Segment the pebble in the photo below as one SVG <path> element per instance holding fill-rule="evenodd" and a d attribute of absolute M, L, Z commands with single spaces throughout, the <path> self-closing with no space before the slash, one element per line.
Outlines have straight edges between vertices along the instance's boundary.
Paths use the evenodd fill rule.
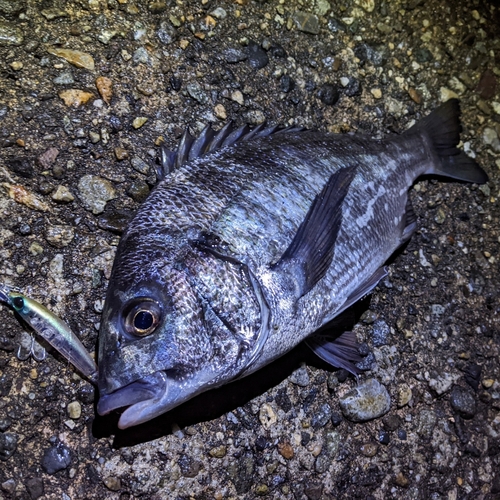
<path fill-rule="evenodd" d="M 316 35 L 319 34 L 319 19 L 317 15 L 301 11 L 296 11 L 293 15 L 293 21 L 298 30 L 304 32 Z"/>
<path fill-rule="evenodd" d="M 1 185 L 6 191 L 9 197 L 18 203 L 22 204 L 34 210 L 42 211 L 44 212 L 49 211 L 49 206 L 28 190 L 24 187 L 20 185 L 14 185 L 7 183 L 2 183 Z"/>
<path fill-rule="evenodd" d="M 116 233 L 121 234 L 125 229 L 129 223 L 133 215 L 132 211 L 124 210 L 119 210 L 112 208 L 111 210 L 107 211 L 99 218 L 98 223 L 99 228 Z"/>
<path fill-rule="evenodd" d="M 496 153 L 500 153 L 500 139 L 495 129 L 488 127 L 486 127 L 483 131 L 483 141 L 486 145 L 491 146 L 491 147 Z"/>
<path fill-rule="evenodd" d="M 42 478 L 38 477 L 34 477 L 26 480 L 25 486 L 28 492 L 31 499 L 34 500 L 44 495 L 44 487 Z"/>
<path fill-rule="evenodd" d="M 84 68 L 92 71 L 95 69 L 95 65 L 93 57 L 89 54 L 81 51 L 68 49 L 56 48 L 51 47 L 46 50 L 51 54 L 64 59 L 68 62 L 76 67 L 80 68 Z"/>
<path fill-rule="evenodd" d="M 247 49 L 248 62 L 252 68 L 258 70 L 264 68 L 269 62 L 269 58 L 266 52 L 261 46 L 254 42 L 249 42 Z"/>
<path fill-rule="evenodd" d="M 223 458 L 227 453 L 227 448 L 225 445 L 221 445 L 213 448 L 209 451 L 209 455 L 215 458 Z"/>
<path fill-rule="evenodd" d="M 10 170 L 17 175 L 25 178 L 29 178 L 33 177 L 35 171 L 30 161 L 26 159 L 20 158 L 15 158 L 13 159 L 5 160 L 5 163 Z"/>
<path fill-rule="evenodd" d="M 78 401 L 74 401 L 70 403 L 69 403 L 67 407 L 68 416 L 72 419 L 76 419 L 80 418 L 81 414 L 81 405 Z"/>
<path fill-rule="evenodd" d="M 305 387 L 309 385 L 310 383 L 310 378 L 305 365 L 303 365 L 292 373 L 289 378 L 290 382 L 301 387 Z"/>
<path fill-rule="evenodd" d="M 209 101 L 209 96 L 207 92 L 202 89 L 201 85 L 197 82 L 191 82 L 186 85 L 186 89 L 189 95 L 194 99 L 201 104 L 207 104 Z"/>
<path fill-rule="evenodd" d="M 273 426 L 277 421 L 277 415 L 275 411 L 271 405 L 265 402 L 260 408 L 259 413 L 259 419 L 262 425 L 266 430 Z"/>
<path fill-rule="evenodd" d="M 0 46 L 18 46 L 22 44 L 24 40 L 23 32 L 18 28 L 10 23 L 0 20 Z"/>
<path fill-rule="evenodd" d="M 77 108 L 87 103 L 90 99 L 95 96 L 91 93 L 77 89 L 67 89 L 59 92 L 58 95 L 63 101 L 65 105 L 69 107 L 73 107 Z"/>
<path fill-rule="evenodd" d="M 127 191 L 127 194 L 135 201 L 141 203 L 146 199 L 149 194 L 150 190 L 148 185 L 145 181 L 141 180 L 134 180 L 131 185 Z"/>
<path fill-rule="evenodd" d="M 75 232 L 73 226 L 57 225 L 49 226 L 45 233 L 45 238 L 48 242 L 48 243 L 57 248 L 63 248 L 69 245 L 73 240 L 75 236 Z"/>
<path fill-rule="evenodd" d="M 482 98 L 488 100 L 495 96 L 496 86 L 497 83 L 495 74 L 489 69 L 486 69 L 482 74 L 479 82 L 477 86 L 476 90 Z"/>
<path fill-rule="evenodd" d="M 325 426 L 331 418 L 332 411 L 330 406 L 328 403 L 324 403 L 312 417 L 311 420 L 311 425 L 314 429 L 318 429 Z"/>
<path fill-rule="evenodd" d="M 235 48 L 228 48 L 224 53 L 224 57 L 227 63 L 232 64 L 238 63 L 239 62 L 244 61 L 248 58 L 248 54 L 244 50 Z"/>
<path fill-rule="evenodd" d="M 289 460 L 294 457 L 294 450 L 290 443 L 286 441 L 282 442 L 280 442 L 277 447 L 280 454 L 282 456 L 286 459 Z"/>
<path fill-rule="evenodd" d="M 382 97 L 382 92 L 380 88 L 374 88 L 370 90 L 371 93 L 375 99 L 381 99 Z"/>
<path fill-rule="evenodd" d="M 318 91 L 318 97 L 324 104 L 329 105 L 333 105 L 339 100 L 340 94 L 337 87 L 331 84 L 326 83 L 322 85 Z"/>
<path fill-rule="evenodd" d="M 128 151 L 124 148 L 120 147 L 116 147 L 115 149 L 114 147 L 114 153 L 117 160 L 120 161 L 127 159 L 129 156 Z"/>
<path fill-rule="evenodd" d="M 67 12 L 61 9 L 57 8 L 47 8 L 49 9 L 45 9 L 41 10 L 41 14 L 48 20 L 51 21 L 59 18 L 63 18 L 68 16 Z"/>
<path fill-rule="evenodd" d="M 236 90 L 231 93 L 231 99 L 241 105 L 245 104 L 244 103 L 244 97 L 241 91 L 237 90 Z"/>
<path fill-rule="evenodd" d="M 137 156 L 135 156 L 131 158 L 130 163 L 131 161 L 131 166 L 138 172 L 144 175 L 148 175 L 150 171 L 150 167 L 149 166 L 143 159 Z"/>
<path fill-rule="evenodd" d="M 65 469 L 70 465 L 71 461 L 71 454 L 69 449 L 61 443 L 60 443 L 45 450 L 43 457 L 41 461 L 41 465 L 44 471 L 49 474 L 54 474 L 59 471 Z"/>
<path fill-rule="evenodd" d="M 289 75 L 285 74 L 284 76 L 283 74 L 280 80 L 280 88 L 282 92 L 287 93 L 288 93 L 293 90 L 295 86 L 295 82 L 294 81 Z"/>
<path fill-rule="evenodd" d="M 453 91 L 445 87 L 441 87 L 440 90 L 440 98 L 441 102 L 445 102 L 453 98 L 458 98 L 458 95 Z"/>
<path fill-rule="evenodd" d="M 121 479 L 113 476 L 108 476 L 103 479 L 104 484 L 109 490 L 114 491 L 119 491 L 121 488 Z"/>
<path fill-rule="evenodd" d="M 214 108 L 214 112 L 217 118 L 224 120 L 227 118 L 227 113 L 225 107 L 221 104 L 217 104 Z"/>
<path fill-rule="evenodd" d="M 406 384 L 401 384 L 398 388 L 398 399 L 397 404 L 399 408 L 406 406 L 410 401 L 411 400 L 413 395 L 412 393 L 412 389 Z"/>
<path fill-rule="evenodd" d="M 455 385 L 451 391 L 450 396 L 450 403 L 452 408 L 460 414 L 463 418 L 468 419 L 473 418 L 476 413 L 476 403 L 474 393 L 470 389 Z"/>
<path fill-rule="evenodd" d="M 55 161 L 59 153 L 58 149 L 57 149 L 53 147 L 45 151 L 44 153 L 37 157 L 37 162 L 42 168 L 47 169 L 51 167 L 51 166 Z"/>
<path fill-rule="evenodd" d="M 378 448 L 378 446 L 374 443 L 365 443 L 360 446 L 360 450 L 361 454 L 367 457 L 373 457 L 377 454 Z"/>
<path fill-rule="evenodd" d="M 0 486 L 1 486 L 2 490 L 11 495 L 15 492 L 16 487 L 16 483 L 14 479 L 7 479 L 6 481 L 2 482 Z"/>
<path fill-rule="evenodd" d="M 0 432 L 0 460 L 5 461 L 9 459 L 15 452 L 17 448 L 18 439 L 18 435 L 16 433 L 4 432 Z"/>
<path fill-rule="evenodd" d="M 73 75 L 71 71 L 65 71 L 60 74 L 60 75 L 53 79 L 53 83 L 60 85 L 66 85 L 73 84 L 75 81 Z"/>
<path fill-rule="evenodd" d="M 389 326 L 384 320 L 378 319 L 373 323 L 371 338 L 374 347 L 380 347 L 389 344 L 389 337 L 391 332 Z"/>
<path fill-rule="evenodd" d="M 399 486 L 405 488 L 406 488 L 409 486 L 410 482 L 408 478 L 401 472 L 399 472 L 396 476 L 394 480 L 394 483 Z"/>
<path fill-rule="evenodd" d="M 361 422 L 380 417 L 389 411 L 391 402 L 390 396 L 386 388 L 375 379 L 368 379 L 360 384 L 344 396 L 340 398 L 339 402 L 343 415 L 350 420 L 356 422 Z"/>
<path fill-rule="evenodd" d="M 452 374 L 448 372 L 444 372 L 439 376 L 435 378 L 429 380 L 428 384 L 431 389 L 435 391 L 437 395 L 441 395 L 447 392 L 451 387 L 458 379 L 460 376 L 457 374 Z"/>
<path fill-rule="evenodd" d="M 137 117 L 133 120 L 132 125 L 134 129 L 138 129 L 142 127 L 148 120 L 148 118 L 146 117 Z"/>
<path fill-rule="evenodd" d="M 423 409 L 418 415 L 417 420 L 418 418 L 417 432 L 421 437 L 426 438 L 430 438 L 437 422 L 437 417 L 434 411 L 430 410 Z"/>
<path fill-rule="evenodd" d="M 101 76 L 96 79 L 96 87 L 98 91 L 105 103 L 109 105 L 113 94 L 112 91 L 112 79 L 105 77 Z"/>
<path fill-rule="evenodd" d="M 103 212 L 107 202 L 117 197 L 116 191 L 110 182 L 98 176 L 86 175 L 79 180 L 78 184 L 79 196 L 85 208 L 95 214 L 99 214 Z"/>

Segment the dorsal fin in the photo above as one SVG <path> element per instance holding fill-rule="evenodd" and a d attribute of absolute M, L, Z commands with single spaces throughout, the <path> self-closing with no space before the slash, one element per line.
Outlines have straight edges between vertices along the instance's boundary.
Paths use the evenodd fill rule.
<path fill-rule="evenodd" d="M 182 138 L 176 151 L 171 151 L 162 145 L 160 151 L 159 165 L 157 165 L 156 172 L 158 181 L 160 181 L 173 171 L 188 162 L 226 147 L 234 146 L 234 144 L 265 137 L 273 134 L 282 133 L 299 132 L 306 129 L 294 126 L 280 127 L 276 125 L 267 127 L 265 123 L 259 125 L 251 130 L 248 124 L 235 128 L 233 122 L 228 122 L 224 127 L 217 132 L 212 129 L 210 125 L 207 125 L 196 139 L 186 130 Z"/>

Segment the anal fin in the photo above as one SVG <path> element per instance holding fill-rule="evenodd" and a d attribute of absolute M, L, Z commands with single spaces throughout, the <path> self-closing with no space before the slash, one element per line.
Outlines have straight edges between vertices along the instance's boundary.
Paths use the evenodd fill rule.
<path fill-rule="evenodd" d="M 328 336 L 323 336 L 320 334 L 313 335 L 306 340 L 306 344 L 312 349 L 314 353 L 324 361 L 336 368 L 342 368 L 357 376 L 361 371 L 355 364 L 363 359 L 359 352 L 358 345 L 355 334 L 351 331 L 347 331 L 332 339 Z"/>
<path fill-rule="evenodd" d="M 296 283 L 298 298 L 309 292 L 326 273 L 332 262 L 335 244 L 342 221 L 342 206 L 355 172 L 355 167 L 350 166 L 342 169 L 332 174 L 322 191 L 317 195 L 291 243 L 278 262 L 271 267 L 273 271 L 287 273 Z"/>

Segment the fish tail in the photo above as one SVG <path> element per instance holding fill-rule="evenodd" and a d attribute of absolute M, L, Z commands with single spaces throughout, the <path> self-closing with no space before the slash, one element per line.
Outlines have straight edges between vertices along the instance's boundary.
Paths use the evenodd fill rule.
<path fill-rule="evenodd" d="M 488 177 L 484 170 L 470 157 L 457 147 L 460 140 L 461 125 L 460 120 L 460 107 L 458 99 L 450 99 L 444 103 L 408 130 L 404 134 L 421 133 L 426 134 L 432 143 L 434 152 L 437 157 L 425 174 L 438 175 L 462 181 L 483 184 L 488 181 Z"/>

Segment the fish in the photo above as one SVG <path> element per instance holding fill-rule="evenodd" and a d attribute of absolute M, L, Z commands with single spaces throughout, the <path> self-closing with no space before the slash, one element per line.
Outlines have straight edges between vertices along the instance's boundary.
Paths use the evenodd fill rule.
<path fill-rule="evenodd" d="M 46 341 L 66 359 L 77 368 L 80 373 L 91 382 L 97 384 L 97 366 L 94 360 L 87 351 L 77 336 L 72 331 L 66 323 L 40 303 L 26 296 L 16 289 L 0 283 L 0 300 L 8 305 Z M 33 351 L 33 346 L 30 351 L 36 359 L 39 360 Z"/>
<path fill-rule="evenodd" d="M 354 333 L 345 331 L 336 339 L 317 333 L 354 303 L 371 292 L 387 273 L 386 262 L 412 236 L 418 225 L 408 194 L 415 180 L 425 174 L 479 184 L 488 182 L 486 171 L 457 147 L 460 140 L 459 101 L 452 98 L 400 135 L 396 134 L 379 139 L 357 134 L 333 134 L 290 127 L 285 129 L 263 125 L 250 130 L 246 125 L 235 130 L 229 124 L 217 132 L 207 126 L 196 140 L 186 131 L 176 152 L 163 148 L 158 173 L 160 180 L 121 236 L 109 282 L 100 326 L 98 361 L 99 415 L 120 412 L 118 427 L 123 429 L 147 422 L 203 392 L 246 376 L 275 360 L 304 340 L 323 360 L 357 374 L 356 360 L 360 360 Z"/>

